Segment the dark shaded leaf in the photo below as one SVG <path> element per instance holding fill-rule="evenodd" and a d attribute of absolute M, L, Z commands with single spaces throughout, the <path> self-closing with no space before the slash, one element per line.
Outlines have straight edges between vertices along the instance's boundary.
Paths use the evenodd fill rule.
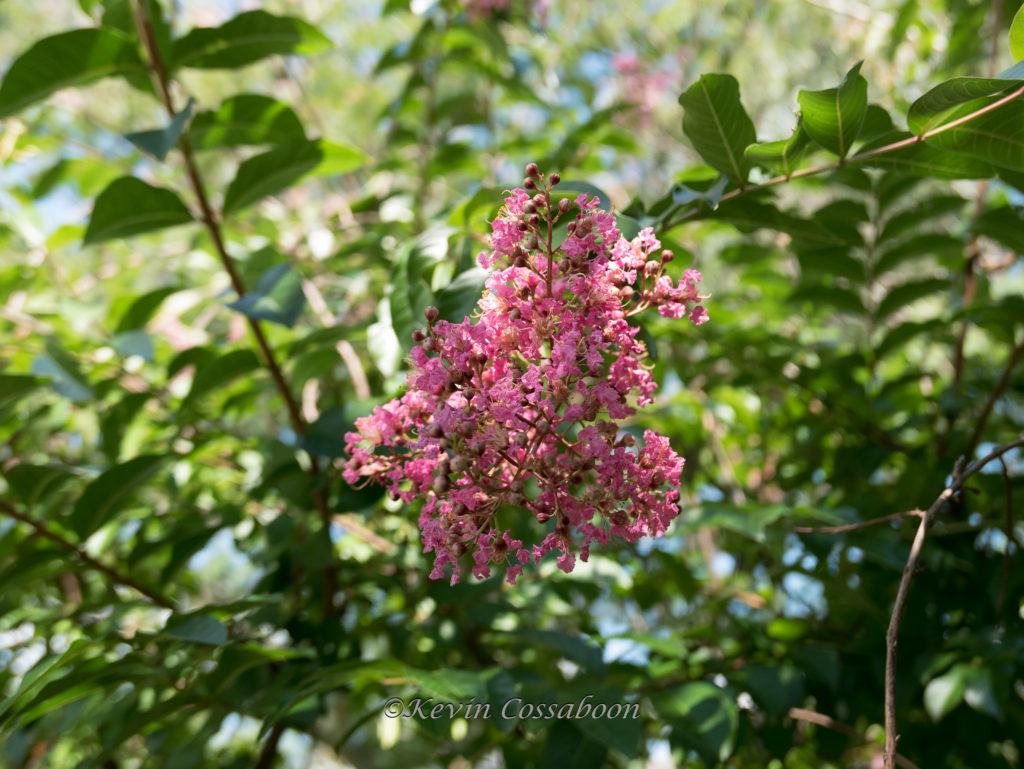
<path fill-rule="evenodd" d="M 223 209 L 225 214 L 234 212 L 288 187 L 316 169 L 317 175 L 329 175 L 346 173 L 360 166 L 364 161 L 364 156 L 355 149 L 319 140 L 294 142 L 282 145 L 246 160 L 240 165 L 225 195 Z"/>
<path fill-rule="evenodd" d="M 114 30 L 102 28 L 89 28 L 69 31 L 40 40 L 11 63 L 0 86 L 0 118 L 9 116 L 61 89 L 82 85 L 110 76 L 145 72 L 145 67 L 138 55 L 134 44 L 128 37 Z"/>
<path fill-rule="evenodd" d="M 83 541 L 111 519 L 116 512 L 128 502 L 132 492 L 155 474 L 168 459 L 168 455 L 153 455 L 141 455 L 124 463 L 108 469 L 88 484 L 71 511 L 69 522 L 72 528 Z"/>
<path fill-rule="evenodd" d="M 93 244 L 116 238 L 124 238 L 194 221 L 192 215 L 175 193 L 169 190 L 151 186 L 136 178 L 128 176 L 120 178 L 111 183 L 96 200 L 83 241 L 86 244 Z"/>
<path fill-rule="evenodd" d="M 295 112 L 288 105 L 269 97 L 257 94 L 240 94 L 223 101 L 216 111 L 206 111 L 196 114 L 189 127 L 190 141 L 195 149 L 207 149 L 245 145 L 278 144 L 303 141 L 307 138 L 302 124 Z"/>
<path fill-rule="evenodd" d="M 185 107 L 174 116 L 164 128 L 124 134 L 124 138 L 140 149 L 161 161 L 165 160 L 168 153 L 175 147 L 182 132 L 190 116 L 195 101 L 191 97 Z"/>
<path fill-rule="evenodd" d="M 302 286 L 302 276 L 289 262 L 269 268 L 260 278 L 255 288 L 228 306 L 251 318 L 275 322 L 290 328 L 297 322 L 305 307 L 305 296 Z"/>
<path fill-rule="evenodd" d="M 331 41 L 312 25 L 298 18 L 275 16 L 261 10 L 243 12 L 217 28 L 195 28 L 173 43 L 171 67 L 175 68 L 184 66 L 198 68 L 234 68 L 243 66 L 275 54 L 312 54 L 324 51 L 331 47 Z"/>

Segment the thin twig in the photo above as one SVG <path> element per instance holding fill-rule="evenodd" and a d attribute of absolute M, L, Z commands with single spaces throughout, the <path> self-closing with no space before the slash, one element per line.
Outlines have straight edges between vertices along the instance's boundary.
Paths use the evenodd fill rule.
<path fill-rule="evenodd" d="M 914 510 L 903 512 L 895 513 L 866 521 L 844 525 L 823 527 L 794 527 L 790 530 L 795 533 L 812 533 L 833 534 L 846 532 L 869 527 L 877 524 L 899 519 L 909 516 L 922 517 L 925 513 L 920 510 Z"/>
<path fill-rule="evenodd" d="M 159 606 L 173 610 L 175 605 L 167 598 L 155 591 L 146 587 L 131 577 L 122 573 L 90 556 L 81 548 L 26 514 L 22 513 L 5 501 L 0 500 L 0 512 L 31 527 L 38 535 L 54 543 L 75 556 L 87 566 L 101 573 L 113 583 L 132 588 Z"/>
<path fill-rule="evenodd" d="M 1000 591 L 996 613 L 1001 626 L 1004 622 L 1003 613 L 1005 608 L 1011 574 L 1011 547 L 1013 543 L 1013 496 L 1012 483 L 1005 457 L 999 456 L 1004 484 L 1005 510 L 1004 532 L 1006 539 L 1004 555 L 1004 566 Z"/>
<path fill-rule="evenodd" d="M 215 249 L 236 293 L 241 297 L 247 293 L 246 286 L 225 246 L 219 222 L 206 193 L 187 134 L 182 133 L 179 142 L 187 176 L 199 206 L 203 222 L 213 242 Z M 148 10 L 139 0 L 130 0 L 137 31 L 147 51 L 149 68 L 155 79 L 158 93 L 170 118 L 176 115 L 169 74 L 157 44 Z M 246 320 L 263 355 L 265 364 L 286 406 L 292 428 L 300 437 L 306 430 L 299 403 L 292 392 L 257 319 L 246 316 Z M 319 463 L 315 455 L 309 454 L 309 473 L 313 479 L 313 499 L 321 520 L 323 536 L 329 538 L 330 514 L 324 486 L 321 481 Z M 323 608 L 326 615 L 333 614 L 336 588 L 336 571 L 331 563 L 324 568 Z"/>
<path fill-rule="evenodd" d="M 1000 377 L 977 419 L 974 431 L 964 452 L 965 456 L 969 457 L 973 454 L 979 443 L 985 426 L 994 406 L 1005 390 L 1015 368 L 1024 354 L 1024 338 L 1012 351 L 1009 359 Z"/>
<path fill-rule="evenodd" d="M 920 520 L 902 575 L 886 635 L 885 708 L 885 769 L 894 769 L 897 742 L 895 702 L 897 643 L 900 626 L 911 581 L 917 569 L 917 565 L 927 532 L 939 511 L 952 496 L 963 488 L 966 480 L 990 462 L 1016 447 L 1024 445 L 1024 437 L 1013 442 L 994 448 L 990 453 L 963 469 L 965 460 L 962 456 L 954 468 L 952 483 L 942 492 Z"/>
<path fill-rule="evenodd" d="M 864 743 L 869 741 L 865 735 L 848 725 L 821 713 L 803 708 L 791 708 L 788 712 L 789 717 L 798 720 L 816 724 L 840 733 Z M 921 769 L 917 765 L 902 755 L 896 754 L 896 763 L 905 769 Z"/>

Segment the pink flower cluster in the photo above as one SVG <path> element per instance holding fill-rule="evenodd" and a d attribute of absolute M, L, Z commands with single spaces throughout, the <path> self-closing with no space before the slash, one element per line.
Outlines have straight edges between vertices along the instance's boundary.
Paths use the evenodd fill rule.
<path fill-rule="evenodd" d="M 431 578 L 442 578 L 451 567 L 451 585 L 460 579 L 460 557 L 469 553 L 476 578 L 488 578 L 494 565 L 507 565 L 507 579 L 513 583 L 525 564 L 558 550 L 557 566 L 570 573 L 578 556 L 586 562 L 592 542 L 606 544 L 613 535 L 632 542 L 643 536 L 661 536 L 678 513 L 679 485 L 684 462 L 660 434 L 647 430 L 641 448 L 619 423 L 653 400 L 656 385 L 645 361 L 646 349 L 628 318 L 650 307 L 673 319 L 687 315 L 697 326 L 708 320 L 697 291 L 700 273 L 687 269 L 677 284 L 663 272 L 672 257 L 647 228 L 630 242 L 621 237 L 613 214 L 599 210 L 597 198 L 552 199 L 557 173 L 545 180 L 531 163 L 523 187 L 511 193 L 493 227 L 492 252 L 480 254 L 480 265 L 493 269 L 475 315 L 457 324 L 439 320 L 436 308 L 426 309 L 427 330 L 415 331 L 407 393 L 356 421 L 357 432 L 348 433 L 345 481 L 354 485 L 372 479 L 385 485 L 395 500 L 426 499 L 419 520 L 425 552 L 436 554 Z M 547 529 L 540 542 L 527 546 L 508 532 L 512 519 L 525 513 Z M 555 242 L 556 224 L 568 218 L 563 241 Z"/>

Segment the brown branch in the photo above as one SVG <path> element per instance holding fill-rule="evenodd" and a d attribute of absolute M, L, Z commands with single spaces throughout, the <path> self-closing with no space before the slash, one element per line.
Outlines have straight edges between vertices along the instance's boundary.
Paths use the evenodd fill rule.
<path fill-rule="evenodd" d="M 814 533 L 833 534 L 846 532 L 869 527 L 877 524 L 899 519 L 908 516 L 922 517 L 925 513 L 920 510 L 914 510 L 903 512 L 895 513 L 866 521 L 844 525 L 823 527 L 794 527 L 790 530 L 795 533 Z"/>
<path fill-rule="evenodd" d="M 81 548 L 26 514 L 22 513 L 5 501 L 0 500 L 0 512 L 32 528 L 37 535 L 51 541 L 78 558 L 82 563 L 105 576 L 113 583 L 131 588 L 161 607 L 173 610 L 175 605 L 167 598 L 155 591 L 146 587 L 131 577 L 122 573 L 90 556 Z"/>
<path fill-rule="evenodd" d="M 219 222 L 206 193 L 187 134 L 182 133 L 179 142 L 187 176 L 200 209 L 202 220 L 213 242 L 215 249 L 235 291 L 240 297 L 246 294 L 247 290 L 233 260 L 226 250 Z M 155 79 L 158 93 L 170 118 L 176 115 L 169 74 L 156 41 L 148 9 L 140 0 L 130 0 L 132 12 L 138 33 L 148 54 L 148 66 Z M 293 431 L 300 436 L 305 433 L 306 424 L 302 417 L 300 406 L 289 386 L 258 321 L 246 315 L 246 320 L 263 356 L 265 364 L 286 407 Z M 330 516 L 325 489 L 317 483 L 320 478 L 320 466 L 314 454 L 310 453 L 309 473 L 314 480 L 313 499 L 321 520 L 323 536 L 329 538 Z M 333 614 L 333 597 L 336 590 L 336 571 L 329 563 L 324 569 L 324 592 L 323 603 L 325 615 Z"/>
<path fill-rule="evenodd" d="M 791 708 L 788 712 L 789 717 L 799 721 L 803 721 L 816 724 L 840 733 L 864 743 L 868 742 L 866 736 L 850 726 L 826 715 L 804 708 Z M 896 763 L 905 769 L 920 769 L 917 765 L 902 755 L 896 754 Z"/>
<path fill-rule="evenodd" d="M 278 744 L 285 728 L 283 723 L 279 722 L 274 724 L 264 744 L 254 768 L 255 769 L 271 769 L 277 754 Z"/>
<path fill-rule="evenodd" d="M 920 520 L 909 555 L 903 570 L 886 635 L 885 706 L 885 769 L 894 769 L 897 743 L 895 703 L 897 640 L 911 581 L 917 570 L 917 564 L 927 533 L 940 509 L 952 496 L 963 488 L 967 479 L 993 460 L 1014 448 L 1024 445 L 1024 437 L 1013 442 L 994 448 L 990 453 L 963 469 L 965 459 L 961 457 L 954 468 L 952 483 L 942 492 Z"/>
<path fill-rule="evenodd" d="M 1024 354 L 1024 340 L 1022 340 L 1012 351 L 1009 359 L 996 385 L 978 417 L 974 431 L 964 452 L 965 456 L 970 457 L 974 452 L 980 442 L 981 436 L 994 406 L 1005 390 L 1015 368 Z"/>

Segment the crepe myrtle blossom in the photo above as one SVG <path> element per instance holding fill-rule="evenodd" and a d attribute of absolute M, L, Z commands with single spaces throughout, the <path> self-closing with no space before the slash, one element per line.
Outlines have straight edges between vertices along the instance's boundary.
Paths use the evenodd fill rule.
<path fill-rule="evenodd" d="M 660 434 L 647 429 L 641 447 L 619 427 L 636 409 L 652 403 L 656 385 L 645 359 L 647 350 L 630 318 L 651 307 L 667 318 L 687 317 L 698 326 L 709 319 L 696 288 L 701 274 L 689 268 L 676 283 L 664 271 L 673 258 L 648 228 L 629 241 L 620 236 L 614 215 L 599 209 L 597 198 L 552 199 L 557 173 L 545 179 L 531 162 L 522 188 L 511 192 L 492 228 L 491 251 L 480 254 L 480 264 L 491 271 L 475 314 L 458 324 L 440 320 L 437 308 L 426 308 L 426 329 L 414 331 L 407 392 L 356 421 L 357 431 L 346 434 L 345 481 L 354 485 L 376 480 L 397 500 L 425 499 L 419 520 L 424 551 L 436 554 L 430 577 L 459 582 L 462 555 L 469 555 L 476 578 L 489 578 L 492 567 L 505 565 L 512 584 L 525 566 L 556 550 L 558 567 L 570 573 L 579 557 L 586 562 L 593 542 L 604 545 L 614 536 L 630 541 L 663 535 L 679 511 L 679 484 L 684 462 Z M 539 542 L 528 544 L 510 535 L 514 517 L 527 514 L 546 529 Z M 568 218 L 563 242 L 555 242 L 555 224 Z"/>

